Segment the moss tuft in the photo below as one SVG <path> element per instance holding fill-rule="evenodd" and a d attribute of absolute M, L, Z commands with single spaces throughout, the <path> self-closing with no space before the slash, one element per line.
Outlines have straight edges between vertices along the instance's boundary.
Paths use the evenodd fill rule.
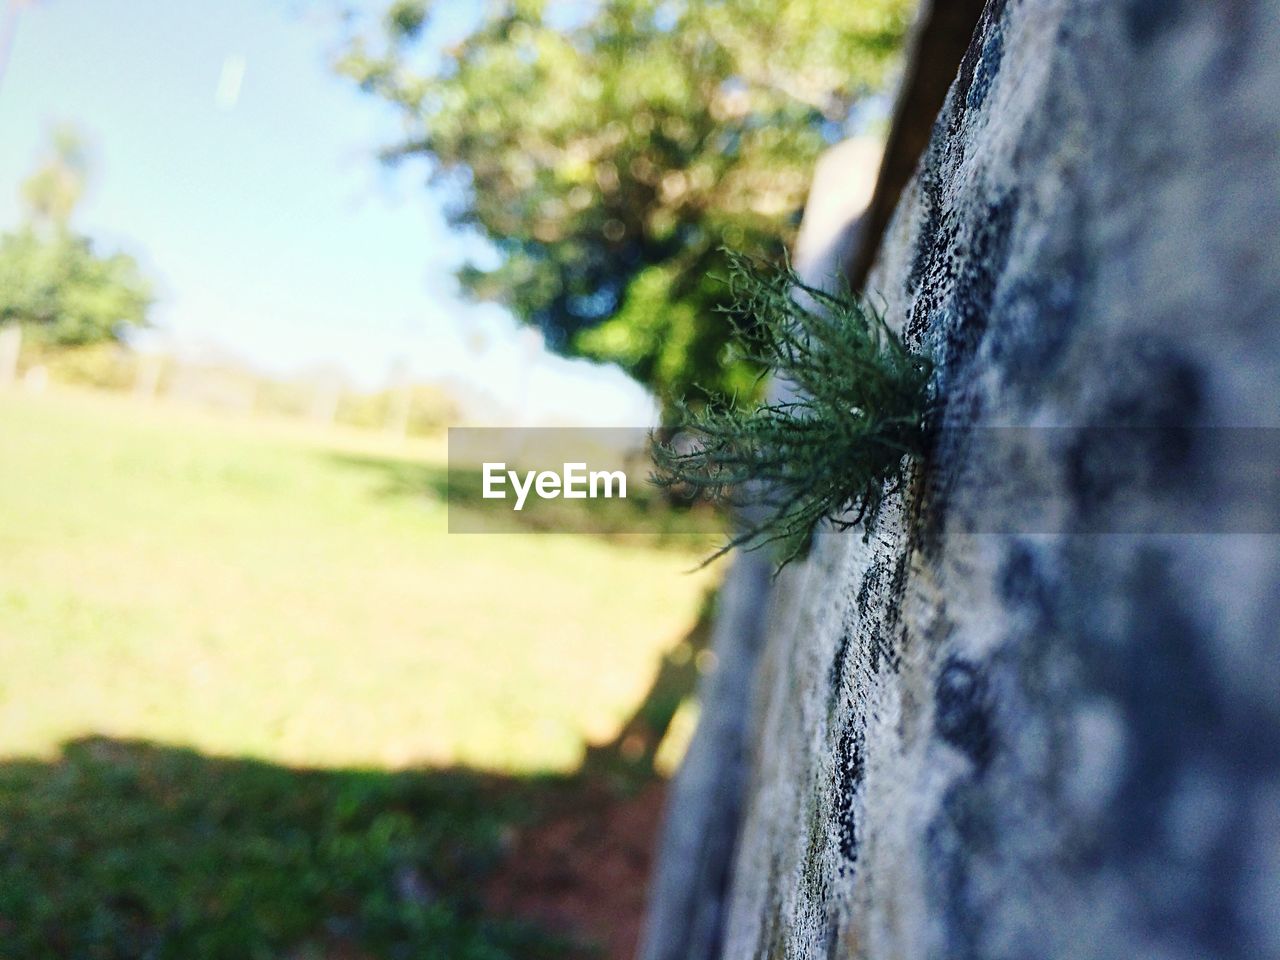
<path fill-rule="evenodd" d="M 709 560 L 738 545 L 752 549 L 774 544 L 780 547 L 780 566 L 806 552 L 813 528 L 824 518 L 843 530 L 873 519 L 887 495 L 901 482 L 908 459 L 924 451 L 927 385 L 933 366 L 928 359 L 909 350 L 876 309 L 847 290 L 830 293 L 805 284 L 791 269 L 765 270 L 743 256 L 731 255 L 728 282 L 733 303 L 728 312 L 742 353 L 788 386 L 789 397 L 743 409 L 726 400 L 695 412 L 684 408 L 687 426 L 671 440 L 654 440 L 655 482 L 661 486 L 688 491 L 740 509 L 744 527 Z"/>

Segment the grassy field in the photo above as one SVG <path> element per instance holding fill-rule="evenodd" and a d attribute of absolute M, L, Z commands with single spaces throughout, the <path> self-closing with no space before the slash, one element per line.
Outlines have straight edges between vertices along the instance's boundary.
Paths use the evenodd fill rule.
<path fill-rule="evenodd" d="M 524 788 L 574 772 L 588 742 L 607 741 L 643 698 L 664 653 L 676 648 L 696 618 L 708 577 L 686 575 L 692 555 L 577 536 L 445 534 L 445 505 L 432 495 L 444 470 L 442 444 L 393 445 L 366 435 L 308 432 L 294 425 L 228 421 L 98 394 L 0 395 L 0 960 L 42 957 L 499 957 L 540 955 L 523 932 L 477 913 L 467 886 L 494 860 L 505 826 L 522 815 Z"/>

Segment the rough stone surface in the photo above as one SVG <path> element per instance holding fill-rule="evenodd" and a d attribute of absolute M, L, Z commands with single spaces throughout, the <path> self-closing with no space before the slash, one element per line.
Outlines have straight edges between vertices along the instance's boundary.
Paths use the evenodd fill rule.
<path fill-rule="evenodd" d="M 1083 534 L 1085 508 L 1104 498 L 1115 516 L 1154 518 L 1187 505 L 1156 469 L 1108 486 L 1084 442 L 1086 424 L 1280 426 L 1280 3 L 1257 0 L 1020 0 L 991 0 L 937 124 L 931 144 L 897 211 L 869 282 L 912 344 L 936 357 L 939 442 L 909 488 L 886 505 L 869 536 L 822 534 L 808 561 L 787 569 L 773 592 L 754 707 L 753 764 L 732 878 L 723 955 L 729 959 L 858 957 L 872 960 L 1280 958 L 1280 538 L 1273 536 Z M 1044 464 L 1061 490 L 1063 535 L 981 534 L 980 505 L 1004 496 L 1016 511 L 1018 472 L 962 429 L 979 423 L 1065 426 Z M 1229 472 L 1213 431 L 1200 431 L 1184 450 L 1158 452 Z"/>

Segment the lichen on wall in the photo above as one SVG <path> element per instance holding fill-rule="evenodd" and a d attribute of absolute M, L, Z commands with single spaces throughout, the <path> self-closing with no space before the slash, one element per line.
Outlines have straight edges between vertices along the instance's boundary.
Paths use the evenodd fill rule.
<path fill-rule="evenodd" d="M 991 0 L 914 179 L 899 205 L 868 284 L 912 345 L 935 358 L 936 442 L 909 486 L 887 503 L 868 535 L 823 533 L 808 560 L 785 570 L 774 591 L 755 702 L 752 770 L 725 928 L 725 958 L 965 959 L 970 958 L 1280 958 L 1280 537 L 1266 524 L 1142 533 L 1195 513 L 1202 493 L 1169 479 L 1185 468 L 1228 479 L 1241 440 L 1226 427 L 1280 428 L 1280 3 L 1251 0 L 1218 3 L 1073 0 Z M 1191 431 L 1181 443 L 1107 449 L 1098 427 Z M 1038 431 L 1031 456 L 993 440 L 1009 424 Z M 1048 494 L 1049 528 L 1027 522 L 1030 486 Z M 1126 457 L 1144 469 L 1113 470 Z"/>

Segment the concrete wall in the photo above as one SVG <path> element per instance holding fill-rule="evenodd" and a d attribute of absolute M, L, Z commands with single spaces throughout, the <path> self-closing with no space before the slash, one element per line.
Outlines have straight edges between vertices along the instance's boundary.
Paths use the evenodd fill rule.
<path fill-rule="evenodd" d="M 1170 472 L 1192 464 L 1215 481 L 1230 479 L 1238 451 L 1221 425 L 1280 428 L 1280 3 L 1261 0 L 1014 0 L 989 3 L 916 176 L 901 200 L 868 283 L 911 343 L 935 357 L 938 443 L 909 490 L 889 501 L 866 542 L 857 534 L 823 534 L 809 560 L 786 570 L 771 599 L 751 713 L 749 776 L 722 932 L 724 957 L 962 960 L 969 958 L 1278 958 L 1280 947 L 1280 537 L 1259 532 L 1106 533 L 1193 514 L 1199 492 L 1169 481 Z M 1183 443 L 1113 451 L 1127 466 L 1117 474 L 1090 425 L 1195 426 Z M 1051 486 L 1054 533 L 986 533 L 993 507 L 1017 528 L 1027 479 Z M 1058 425 L 1030 465 L 983 441 L 985 424 Z"/>

